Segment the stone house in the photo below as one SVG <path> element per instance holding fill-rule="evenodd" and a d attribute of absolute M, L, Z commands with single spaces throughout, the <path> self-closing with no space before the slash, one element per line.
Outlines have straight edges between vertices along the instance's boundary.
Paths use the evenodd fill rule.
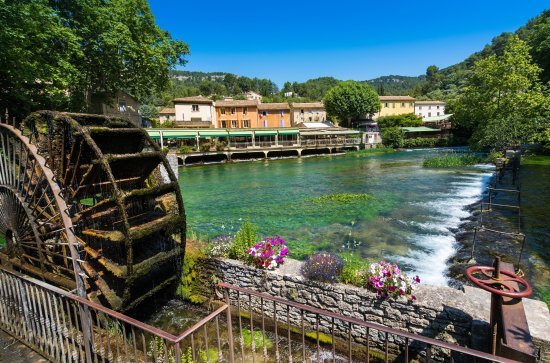
<path fill-rule="evenodd" d="M 215 102 L 215 116 L 217 121 L 216 128 L 254 128 L 258 127 L 258 100 L 224 100 Z"/>
<path fill-rule="evenodd" d="M 386 116 L 407 114 L 415 112 L 415 98 L 408 96 L 379 96 L 379 98 L 381 105 L 380 111 L 373 116 L 373 119 Z"/>
<path fill-rule="evenodd" d="M 415 114 L 423 118 L 429 117 L 440 116 L 445 115 L 445 107 L 446 103 L 442 101 L 437 101 L 431 100 L 433 101 L 415 101 Z"/>
<path fill-rule="evenodd" d="M 92 99 L 92 113 L 94 113 L 118 117 L 130 120 L 135 126 L 142 126 L 142 118 L 139 112 L 140 104 L 137 100 L 125 92 L 119 90 L 111 103 L 101 102 L 94 102 Z"/>
<path fill-rule="evenodd" d="M 214 102 L 206 97 L 200 96 L 196 96 L 192 97 L 187 97 L 174 99 L 175 117 L 175 126 L 178 127 L 201 128 L 208 128 L 215 127 L 216 123 L 215 121 Z"/>
<path fill-rule="evenodd" d="M 164 108 L 160 111 L 159 112 L 159 121 L 161 124 L 167 122 L 174 122 L 175 120 L 175 108 Z"/>
<path fill-rule="evenodd" d="M 291 127 L 291 123 L 290 108 L 287 103 L 260 103 L 258 106 L 258 127 L 263 128 L 278 128 Z"/>
<path fill-rule="evenodd" d="M 292 104 L 291 109 L 291 121 L 292 125 L 296 125 L 300 123 L 309 122 L 324 122 L 327 120 L 327 116 L 326 111 L 322 102 L 315 102 L 311 103 L 296 103 Z"/>

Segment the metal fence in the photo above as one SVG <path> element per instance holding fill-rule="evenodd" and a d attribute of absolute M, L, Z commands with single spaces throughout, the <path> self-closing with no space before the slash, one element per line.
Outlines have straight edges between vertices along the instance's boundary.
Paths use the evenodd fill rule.
<path fill-rule="evenodd" d="M 423 361 L 472 361 L 476 359 L 498 362 L 513 362 L 508 360 L 463 347 L 311 307 L 224 283 L 218 284 L 225 294 L 225 303 L 179 335 L 174 335 L 27 276 L 0 268 L 0 328 L 40 353 L 49 360 L 57 362 L 152 362 L 156 363 L 223 362 L 328 362 Z"/>

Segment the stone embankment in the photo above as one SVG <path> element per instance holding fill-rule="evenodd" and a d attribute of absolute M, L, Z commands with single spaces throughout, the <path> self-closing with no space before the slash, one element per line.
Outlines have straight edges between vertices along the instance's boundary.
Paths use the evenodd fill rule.
<path fill-rule="evenodd" d="M 395 328 L 450 342 L 483 350 L 488 346 L 488 341 L 471 338 L 475 336 L 488 336 L 489 321 L 490 295 L 486 292 L 477 288 L 465 287 L 465 291 L 447 287 L 422 285 L 417 286 L 415 293 L 417 300 L 413 302 L 391 299 L 378 299 L 376 294 L 365 289 L 343 284 L 326 284 L 307 280 L 298 273 L 301 262 L 289 259 L 282 268 L 274 271 L 266 271 L 248 266 L 238 261 L 226 259 L 208 259 L 202 262 L 201 277 L 206 281 L 220 281 L 266 293 L 303 304 Z M 540 352 L 541 361 L 550 361 L 550 316 L 547 305 L 540 301 L 524 299 L 530 331 Z M 353 337 L 357 343 L 365 343 L 364 334 L 354 330 Z M 272 312 L 272 306 L 268 304 L 261 307 L 269 317 Z M 329 332 L 331 325 L 324 323 L 320 331 Z M 292 316 L 295 321 L 299 321 L 299 316 Z M 260 306 L 253 306 L 254 310 L 259 311 Z M 315 321 L 309 321 L 310 326 L 314 326 Z M 314 316 L 305 319 L 315 320 Z"/>

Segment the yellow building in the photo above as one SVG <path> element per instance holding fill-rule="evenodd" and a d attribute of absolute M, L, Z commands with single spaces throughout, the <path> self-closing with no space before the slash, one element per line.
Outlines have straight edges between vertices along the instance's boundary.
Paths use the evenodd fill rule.
<path fill-rule="evenodd" d="M 408 96 L 379 96 L 381 107 L 379 112 L 375 114 L 373 118 L 375 119 L 386 116 L 406 114 L 415 112 L 415 98 Z"/>

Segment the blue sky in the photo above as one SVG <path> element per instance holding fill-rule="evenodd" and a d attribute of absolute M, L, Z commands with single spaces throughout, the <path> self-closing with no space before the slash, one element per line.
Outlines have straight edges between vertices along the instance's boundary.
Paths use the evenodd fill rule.
<path fill-rule="evenodd" d="M 192 50 L 184 70 L 209 72 L 216 71 L 229 72 L 250 77 L 270 78 L 280 86 L 286 81 L 302 81 L 323 76 L 332 76 L 339 79 L 364 80 L 391 74 L 414 76 L 425 73 L 426 66 L 434 64 L 442 68 L 459 62 L 491 41 L 493 37 L 504 31 L 514 31 L 543 10 L 548 3 L 542 0 L 504 1 L 395 1 L 341 0 L 332 2 L 295 0 L 263 1 L 238 0 L 230 1 L 203 1 L 149 0 L 158 25 L 170 32 L 173 38 L 184 40 Z"/>

